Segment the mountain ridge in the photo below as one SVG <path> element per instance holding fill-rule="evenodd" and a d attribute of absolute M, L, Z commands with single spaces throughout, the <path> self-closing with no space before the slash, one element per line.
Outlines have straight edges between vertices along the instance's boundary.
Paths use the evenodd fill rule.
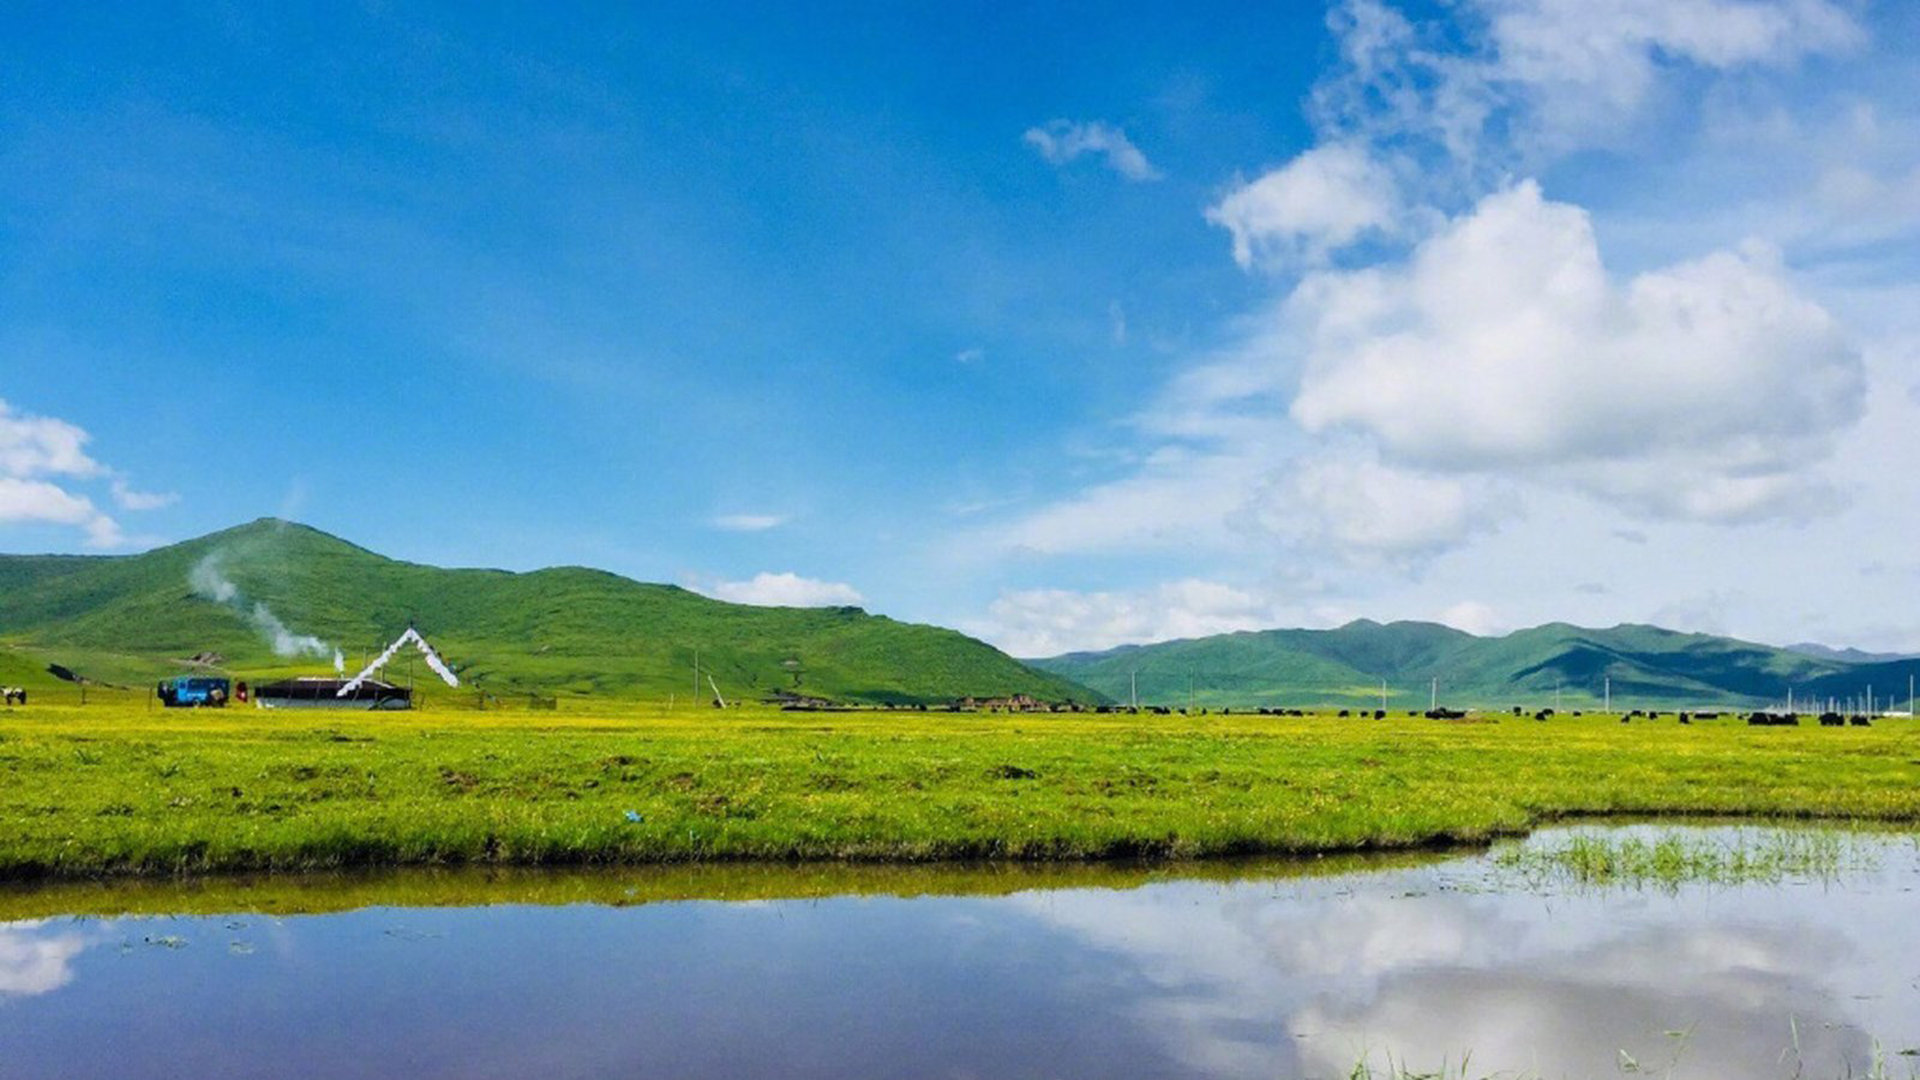
<path fill-rule="evenodd" d="M 256 676 L 332 670 L 336 659 L 350 671 L 409 625 L 417 625 L 460 669 L 464 681 L 490 692 L 706 698 L 711 678 L 728 700 L 792 693 L 856 702 L 938 703 L 958 697 L 1027 694 L 1046 700 L 1089 700 L 1091 694 L 1069 680 L 1025 666 L 991 646 L 946 628 L 901 622 L 855 608 L 768 608 L 727 603 L 672 585 L 643 582 L 591 567 L 558 566 L 523 572 L 489 568 L 444 568 L 394 559 L 304 524 L 265 518 L 131 556 L 0 555 L 0 644 L 41 664 L 58 663 L 103 680 L 135 684 L 176 671 L 195 654 L 218 653 L 229 670 Z M 696 650 L 702 675 L 693 679 Z"/>
<path fill-rule="evenodd" d="M 1589 706 L 1608 699 L 1627 707 L 1756 706 L 1783 700 L 1790 690 L 1805 701 L 1864 696 L 1868 685 L 1905 696 L 1908 677 L 1920 672 L 1920 662 L 1910 657 L 1853 662 L 1721 636 L 1673 630 L 1639 622 L 1599 628 L 1558 621 L 1484 637 L 1432 622 L 1409 620 L 1382 623 L 1362 618 L 1332 629 L 1255 630 L 1027 659 L 1028 664 L 1069 677 L 1118 700 L 1129 700 L 1136 686 L 1143 702 L 1223 706 L 1379 705 L 1383 679 L 1389 708 L 1426 707 L 1434 701 L 1479 707 Z"/>

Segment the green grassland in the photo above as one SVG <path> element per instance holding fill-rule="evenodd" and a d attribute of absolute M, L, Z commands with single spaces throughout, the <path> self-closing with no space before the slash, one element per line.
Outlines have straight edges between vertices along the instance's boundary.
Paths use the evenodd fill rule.
<path fill-rule="evenodd" d="M 657 863 L 720 860 L 1040 860 L 1382 850 L 1476 841 L 1570 815 L 1731 815 L 1920 821 L 1920 729 L 1911 721 L 1884 721 L 1871 728 L 1753 728 L 1728 720 L 1682 725 L 1591 716 L 1540 721 L 1502 716 L 1450 722 L 1398 715 L 1385 719 L 884 712 L 818 714 L 633 705 L 540 712 L 426 710 L 412 714 L 149 710 L 137 700 L 84 706 L 34 705 L 0 712 L 0 878 L 31 878 L 392 865 Z"/>

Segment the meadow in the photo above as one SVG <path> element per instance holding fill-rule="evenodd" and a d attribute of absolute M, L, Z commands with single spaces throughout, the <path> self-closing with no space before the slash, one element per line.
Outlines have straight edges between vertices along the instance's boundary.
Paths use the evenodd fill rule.
<path fill-rule="evenodd" d="M 1494 713 L 1455 723 L 1416 717 L 955 714 L 940 712 L 789 713 L 759 708 L 721 710 L 628 703 L 545 711 L 462 711 L 446 708 L 391 714 L 149 709 L 140 699 L 0 710 L 0 879 L 412 865 L 592 865 L 744 860 L 1070 860 L 1375 851 L 1481 841 L 1570 817 L 1671 815 L 1913 822 L 1920 819 L 1920 726 L 1887 719 L 1870 728 L 1751 728 L 1732 718 L 1690 724 L 1588 715 L 1539 721 Z"/>

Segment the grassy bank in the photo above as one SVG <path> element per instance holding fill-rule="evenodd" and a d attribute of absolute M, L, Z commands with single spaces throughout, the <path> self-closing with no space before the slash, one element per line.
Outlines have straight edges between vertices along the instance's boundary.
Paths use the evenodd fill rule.
<path fill-rule="evenodd" d="M 0 711 L 0 878 L 402 864 L 660 862 L 723 859 L 1047 859 L 1361 850 L 1483 839 L 1565 814 L 1694 814 L 1920 821 L 1920 728 L 1905 720 L 1865 729 L 1751 728 L 1725 720 L 1684 726 L 1593 717 L 1454 723 L 1399 716 L 1382 721 L 1314 717 L 986 716 L 935 714 L 795 714 L 610 706 L 605 712 L 354 714 L 147 711 L 135 704 Z"/>

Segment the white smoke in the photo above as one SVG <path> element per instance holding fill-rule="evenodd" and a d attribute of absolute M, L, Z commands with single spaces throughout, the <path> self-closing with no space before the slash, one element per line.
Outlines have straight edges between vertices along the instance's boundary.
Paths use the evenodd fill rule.
<path fill-rule="evenodd" d="M 193 567 L 189 574 L 189 583 L 195 594 L 220 603 L 234 603 L 238 595 L 238 588 L 218 570 L 219 555 L 215 553 L 205 557 Z"/>
<path fill-rule="evenodd" d="M 266 641 L 278 657 L 312 656 L 325 659 L 330 657 L 336 670 L 344 674 L 344 658 L 339 649 L 317 637 L 294 632 L 263 603 L 256 601 L 248 608 L 239 589 L 221 570 L 222 552 L 216 551 L 204 557 L 193 567 L 188 576 L 190 586 L 196 595 L 230 607 L 243 616 Z"/>
<path fill-rule="evenodd" d="M 262 603 L 256 602 L 248 614 L 249 620 L 269 643 L 276 655 L 286 657 L 310 655 L 326 659 L 330 654 L 337 657 L 339 651 L 315 636 L 294 633 Z"/>

